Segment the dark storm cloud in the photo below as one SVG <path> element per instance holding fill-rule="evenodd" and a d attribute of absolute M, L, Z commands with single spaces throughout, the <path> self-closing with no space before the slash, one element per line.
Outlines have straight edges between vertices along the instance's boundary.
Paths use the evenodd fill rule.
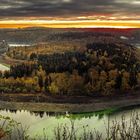
<path fill-rule="evenodd" d="M 56 16 L 60 17 L 71 16 L 75 16 L 82 15 L 90 13 L 95 14 L 109 14 L 107 13 L 114 14 L 122 14 L 122 13 L 127 14 L 131 13 L 136 15 L 139 14 L 140 10 L 140 0 L 0 0 L 0 17 L 18 17 L 43 16 L 47 16 L 51 17 Z"/>

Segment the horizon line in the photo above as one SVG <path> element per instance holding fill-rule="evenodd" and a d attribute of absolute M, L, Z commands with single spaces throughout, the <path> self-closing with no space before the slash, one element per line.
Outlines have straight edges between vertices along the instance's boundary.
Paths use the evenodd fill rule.
<path fill-rule="evenodd" d="M 4 20 L 0 21 L 0 28 L 19 28 L 36 27 L 40 27 L 57 28 L 140 28 L 140 21 L 135 20 L 131 21 L 124 21 L 118 20 L 120 21 L 108 20 L 110 21 L 106 20 L 73 20 L 69 21 L 63 20 Z"/>

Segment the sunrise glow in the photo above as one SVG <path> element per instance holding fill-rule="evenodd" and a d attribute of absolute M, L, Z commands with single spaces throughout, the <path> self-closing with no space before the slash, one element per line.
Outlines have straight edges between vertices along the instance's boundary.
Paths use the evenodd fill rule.
<path fill-rule="evenodd" d="M 96 27 L 103 28 L 139 28 L 140 26 L 140 21 L 116 21 L 102 20 L 104 21 L 96 20 L 77 20 L 73 21 L 59 20 L 10 20 L 6 21 L 0 21 L 0 28 L 17 28 L 34 27 L 40 27 L 57 28 L 98 28 Z"/>

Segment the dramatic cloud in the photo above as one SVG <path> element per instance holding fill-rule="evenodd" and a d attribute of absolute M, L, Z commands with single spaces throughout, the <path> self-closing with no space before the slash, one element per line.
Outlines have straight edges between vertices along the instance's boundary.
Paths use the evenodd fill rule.
<path fill-rule="evenodd" d="M 140 18 L 140 14 L 139 16 L 140 10 L 140 0 L 1 0 L 0 9 L 0 15 L 1 19 L 5 18 L 20 17 L 50 17 L 67 18 L 78 17 L 85 18 L 83 17 L 97 18 L 96 15 L 100 19 L 109 18 L 109 17 L 113 19 L 117 18 L 121 18 L 123 15 L 124 19 L 125 19 L 129 18 L 131 21 L 131 17 L 133 19 L 139 20 Z M 106 16 L 104 18 L 103 14 L 104 15 Z"/>

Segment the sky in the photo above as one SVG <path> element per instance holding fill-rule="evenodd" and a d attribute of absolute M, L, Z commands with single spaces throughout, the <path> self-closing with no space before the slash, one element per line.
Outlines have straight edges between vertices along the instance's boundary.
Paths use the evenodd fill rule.
<path fill-rule="evenodd" d="M 17 27 L 40 26 L 61 28 L 70 27 L 118 27 L 123 28 L 134 27 L 140 27 L 140 0 L 0 0 L 0 27 L 3 28 L 9 27 L 13 28 Z"/>

